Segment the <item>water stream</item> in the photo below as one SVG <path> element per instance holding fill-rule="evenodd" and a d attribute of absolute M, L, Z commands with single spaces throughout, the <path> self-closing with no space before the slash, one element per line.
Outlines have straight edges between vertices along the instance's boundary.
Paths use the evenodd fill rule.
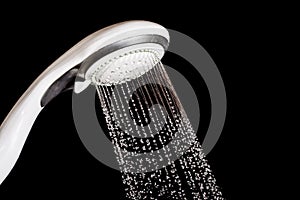
<path fill-rule="evenodd" d="M 177 199 L 182 200 L 197 199 L 224 199 L 206 159 L 203 153 L 195 132 L 168 76 L 162 63 L 158 61 L 152 69 L 145 69 L 146 73 L 140 74 L 140 70 L 136 72 L 135 79 L 116 84 L 101 84 L 96 86 L 103 114 L 104 114 L 109 135 L 111 140 L 114 145 L 114 149 L 118 163 L 122 172 L 123 183 L 127 198 L 135 200 L 140 199 Z M 149 63 L 145 66 L 149 67 Z"/>

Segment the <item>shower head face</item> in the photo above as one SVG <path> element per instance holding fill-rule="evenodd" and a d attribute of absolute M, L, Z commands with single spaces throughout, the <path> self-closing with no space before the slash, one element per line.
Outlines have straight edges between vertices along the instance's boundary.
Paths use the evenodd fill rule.
<path fill-rule="evenodd" d="M 120 84 L 130 80 L 135 79 L 142 75 L 154 67 L 164 54 L 164 49 L 160 46 L 156 44 L 147 43 L 143 44 L 135 45 L 118 50 L 103 57 L 98 60 L 88 68 L 85 78 L 91 80 L 92 83 L 98 85 L 109 85 Z"/>
<path fill-rule="evenodd" d="M 138 77 L 144 74 L 157 64 L 163 56 L 169 44 L 169 38 L 168 31 L 161 26 L 153 23 L 147 24 L 150 22 L 144 22 L 144 23 L 153 27 L 149 28 L 140 24 L 133 24 L 136 30 L 134 32 L 130 32 L 127 37 L 124 37 L 127 33 L 123 31 L 122 34 L 116 34 L 113 40 L 91 55 L 83 61 L 78 72 L 78 76 L 84 79 L 85 83 L 97 85 L 111 85 L 120 84 Z M 116 33 L 120 30 L 118 27 L 113 27 Z"/>

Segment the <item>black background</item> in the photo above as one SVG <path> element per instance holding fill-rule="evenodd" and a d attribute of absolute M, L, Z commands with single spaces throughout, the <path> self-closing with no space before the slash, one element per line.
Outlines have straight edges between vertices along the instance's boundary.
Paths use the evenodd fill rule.
<path fill-rule="evenodd" d="M 3 6 L 3 10 L 7 9 L 8 14 L 1 13 L 1 76 L 0 121 L 2 121 L 18 99 L 41 72 L 61 55 L 84 37 L 104 27 L 118 22 L 135 19 L 149 20 L 186 34 L 199 42 L 211 56 L 217 65 L 225 83 L 228 101 L 228 108 L 226 122 L 221 137 L 215 147 L 207 157 L 215 175 L 218 183 L 227 199 L 241 199 L 243 193 L 252 194 L 255 188 L 248 188 L 245 183 L 253 176 L 247 167 L 245 160 L 254 159 L 252 155 L 242 150 L 249 141 L 253 140 L 252 127 L 258 122 L 254 119 L 248 121 L 251 108 L 248 92 L 252 86 L 248 81 L 252 69 L 250 65 L 251 57 L 244 58 L 253 44 L 249 38 L 257 33 L 251 17 L 247 17 L 244 10 L 220 11 L 211 6 L 205 6 L 189 5 L 185 7 L 177 4 L 176 9 L 171 5 L 162 8 L 159 3 L 149 2 L 145 2 L 136 8 L 130 6 L 124 7 L 120 4 L 100 6 L 91 4 L 81 5 L 76 9 L 49 4 L 39 5 L 34 5 L 29 9 L 21 9 L 23 5 L 16 5 L 19 9 L 15 9 L 15 5 Z M 23 197 L 51 197 L 64 196 L 75 197 L 79 195 L 94 197 L 101 199 L 122 199 L 123 195 L 120 173 L 100 163 L 90 155 L 80 141 L 74 125 L 72 113 L 71 92 L 66 92 L 55 99 L 41 112 L 32 129 L 19 159 L 12 171 L 0 187 L 0 197 L 14 197 L 22 194 Z M 172 60 L 168 59 L 166 64 L 172 67 Z"/>

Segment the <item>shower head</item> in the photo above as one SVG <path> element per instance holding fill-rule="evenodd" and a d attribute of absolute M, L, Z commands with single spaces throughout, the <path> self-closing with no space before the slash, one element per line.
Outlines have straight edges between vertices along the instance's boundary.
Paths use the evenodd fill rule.
<path fill-rule="evenodd" d="M 31 85 L 18 101 L 5 119 L 0 128 L 0 185 L 7 176 L 14 166 L 20 154 L 26 139 L 35 120 L 42 109 L 46 105 L 55 97 L 63 91 L 70 88 L 74 89 L 74 93 L 79 93 L 92 84 L 100 84 L 107 85 L 118 84 L 138 77 L 145 73 L 155 65 L 162 57 L 169 44 L 169 35 L 167 30 L 163 27 L 155 23 L 144 21 L 129 21 L 127 22 L 119 23 L 100 30 L 92 34 L 81 41 L 60 57 L 41 74 Z M 74 82 L 76 76 L 80 77 Z"/>
<path fill-rule="evenodd" d="M 117 30 L 118 33 L 105 45 L 84 60 L 81 65 L 78 72 L 78 76 L 82 78 L 84 81 L 80 83 L 76 82 L 75 92 L 78 93 L 85 89 L 90 83 L 98 85 L 100 84 L 107 85 L 117 84 L 125 82 L 127 80 L 133 79 L 143 74 L 153 67 L 163 56 L 165 51 L 168 47 L 169 39 L 168 31 L 161 26 L 153 23 L 136 21 L 128 23 L 115 25 L 112 28 Z M 128 31 L 133 27 L 139 28 L 133 31 Z M 127 32 L 119 32 L 124 29 Z"/>
<path fill-rule="evenodd" d="M 109 45 L 99 50 L 84 61 L 80 67 L 78 75 L 86 80 L 95 84 L 109 85 L 114 84 L 118 84 L 124 82 L 128 80 L 134 79 L 143 74 L 150 69 L 162 58 L 164 53 L 167 48 L 168 44 L 168 40 L 161 35 L 152 35 L 146 34 L 144 35 L 134 36 L 121 41 L 116 42 Z"/>

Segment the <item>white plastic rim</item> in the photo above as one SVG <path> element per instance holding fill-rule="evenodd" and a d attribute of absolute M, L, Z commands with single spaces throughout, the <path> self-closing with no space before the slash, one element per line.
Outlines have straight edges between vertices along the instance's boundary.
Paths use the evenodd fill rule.
<path fill-rule="evenodd" d="M 151 34 L 155 35 L 159 35 L 165 38 L 169 41 L 169 35 L 167 30 L 163 27 L 155 23 L 144 21 L 129 21 L 116 24 L 100 30 L 87 37 L 78 43 L 59 58 L 52 64 L 37 78 L 20 98 L 3 122 L 0 128 L 0 184 L 3 182 L 14 166 L 19 157 L 28 135 L 35 120 L 42 109 L 41 102 L 42 97 L 51 85 L 64 74 L 77 65 L 83 62 L 88 57 L 100 49 L 108 45 L 126 38 L 143 35 L 147 35 Z M 75 88 L 79 93 L 81 88 L 85 88 L 85 86 L 75 84 Z M 89 84 L 89 82 L 85 82 L 82 84 Z"/>

